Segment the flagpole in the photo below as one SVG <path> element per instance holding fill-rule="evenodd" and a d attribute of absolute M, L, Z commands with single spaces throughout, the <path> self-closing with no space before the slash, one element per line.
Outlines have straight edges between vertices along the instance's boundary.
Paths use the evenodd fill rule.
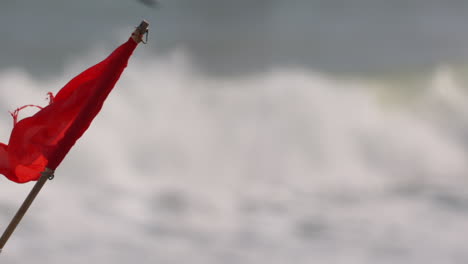
<path fill-rule="evenodd" d="M 54 170 L 47 168 L 41 173 L 41 176 L 30 192 L 17 212 L 0 238 L 0 254 L 3 248 L 14 231 L 33 202 L 36 197 L 43 187 L 48 179 L 53 179 L 54 175 Z M 137 43 L 142 42 L 146 44 L 147 43 L 143 41 L 143 37 L 146 33 L 146 39 L 148 35 L 148 29 L 149 23 L 146 21 L 144 19 L 131 35 L 132 39 Z"/>
<path fill-rule="evenodd" d="M 52 179 L 54 175 L 54 171 L 50 169 L 46 168 L 46 170 L 40 174 L 42 175 L 34 186 L 13 218 L 4 232 L 0 239 L 0 253 L 10 237 L 15 230 L 18 225 L 23 217 L 38 194 L 48 179 Z"/>

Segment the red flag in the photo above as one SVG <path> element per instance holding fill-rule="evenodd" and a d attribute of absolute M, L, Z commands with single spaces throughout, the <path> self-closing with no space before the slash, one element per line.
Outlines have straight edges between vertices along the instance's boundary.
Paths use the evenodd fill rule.
<path fill-rule="evenodd" d="M 14 125 L 8 145 L 0 143 L 0 173 L 4 175 L 10 180 L 21 183 L 40 179 L 40 173 L 47 168 L 55 170 L 78 139 L 82 136 L 101 109 L 106 98 L 113 88 L 127 64 L 129 58 L 138 44 L 134 39 L 130 38 L 127 42 L 116 49 L 109 57 L 75 77 L 58 92 L 55 98 L 50 94 L 50 104 L 40 110 L 32 116 L 17 122 L 16 118 L 20 108 L 12 114 L 14 118 Z"/>

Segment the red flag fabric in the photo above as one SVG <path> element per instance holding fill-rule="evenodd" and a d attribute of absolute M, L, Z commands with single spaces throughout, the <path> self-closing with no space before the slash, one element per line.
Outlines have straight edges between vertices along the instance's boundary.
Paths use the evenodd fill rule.
<path fill-rule="evenodd" d="M 54 98 L 50 93 L 50 103 L 32 116 L 17 122 L 17 115 L 21 107 L 12 114 L 15 122 L 8 144 L 0 143 L 0 173 L 4 175 L 9 179 L 18 183 L 23 183 L 40 179 L 42 171 L 48 168 L 55 170 L 75 143 L 89 127 L 92 121 L 101 109 L 105 100 L 113 88 L 127 64 L 129 58 L 137 46 L 137 42 L 131 38 L 114 51 L 106 59 L 86 70 L 74 78 L 59 91 Z"/>

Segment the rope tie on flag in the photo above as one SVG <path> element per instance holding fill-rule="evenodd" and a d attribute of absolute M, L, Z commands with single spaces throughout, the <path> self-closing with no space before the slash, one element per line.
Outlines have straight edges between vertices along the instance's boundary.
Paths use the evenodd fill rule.
<path fill-rule="evenodd" d="M 53 180 L 55 176 L 54 173 L 54 171 L 53 171 L 48 175 L 48 179 L 51 180 Z"/>
<path fill-rule="evenodd" d="M 145 33 L 145 41 L 142 41 L 143 44 L 147 44 L 148 43 L 148 39 L 149 31 L 148 28 Z"/>
<path fill-rule="evenodd" d="M 148 29 L 148 25 L 149 25 L 146 21 L 142 21 L 140 25 L 137 27 L 135 27 L 135 31 L 132 34 L 132 36 L 137 43 L 140 42 L 144 43 L 142 44 L 147 44 L 148 40 L 149 31 Z M 145 35 L 145 40 L 143 40 L 143 35 Z"/>
<path fill-rule="evenodd" d="M 53 103 L 55 98 L 55 97 L 52 92 L 49 92 L 47 93 L 49 101 L 49 105 Z"/>
<path fill-rule="evenodd" d="M 16 109 L 12 112 L 9 112 L 13 119 L 13 121 L 14 127 L 18 122 L 18 116 L 20 111 L 26 108 L 31 107 L 35 107 L 41 110 L 43 109 L 43 107 L 36 105 L 25 105 Z"/>
<path fill-rule="evenodd" d="M 146 44 L 148 43 L 148 39 L 149 31 L 147 28 L 146 31 L 141 35 L 145 35 L 145 39 L 144 41 L 141 37 L 141 43 Z M 136 29 L 138 29 L 137 27 Z"/>
<path fill-rule="evenodd" d="M 12 112 L 9 112 L 13 119 L 13 123 L 15 126 L 18 122 L 18 120 L 19 112 L 24 109 L 30 107 L 34 107 L 39 109 L 40 111 L 41 109 L 42 111 L 43 107 L 36 105 L 28 104 L 30 105 L 25 105 L 16 109 Z M 47 94 L 49 102 L 49 105 L 53 103 L 54 99 L 54 96 L 52 92 L 48 92 Z"/>
<path fill-rule="evenodd" d="M 42 172 L 41 173 L 41 177 L 47 177 L 47 179 L 52 180 L 54 179 L 55 175 L 54 176 L 55 171 L 49 168 L 44 168 L 46 169 Z"/>

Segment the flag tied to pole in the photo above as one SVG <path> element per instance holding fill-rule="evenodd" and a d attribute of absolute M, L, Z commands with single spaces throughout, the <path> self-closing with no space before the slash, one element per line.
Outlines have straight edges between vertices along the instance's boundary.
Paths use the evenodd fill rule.
<path fill-rule="evenodd" d="M 92 121 L 101 109 L 105 100 L 113 88 L 127 64 L 129 58 L 137 46 L 137 42 L 130 37 L 127 42 L 123 44 L 110 54 L 106 59 L 86 70 L 74 78 L 59 91 L 55 97 L 49 92 L 50 100 L 49 105 L 40 109 L 35 115 L 17 121 L 18 112 L 25 107 L 19 108 L 13 112 L 14 126 L 9 139 L 8 145 L 0 143 L 0 173 L 15 182 L 22 183 L 37 180 L 41 177 L 41 172 L 47 168 L 55 170 L 75 143 L 89 127 Z"/>

